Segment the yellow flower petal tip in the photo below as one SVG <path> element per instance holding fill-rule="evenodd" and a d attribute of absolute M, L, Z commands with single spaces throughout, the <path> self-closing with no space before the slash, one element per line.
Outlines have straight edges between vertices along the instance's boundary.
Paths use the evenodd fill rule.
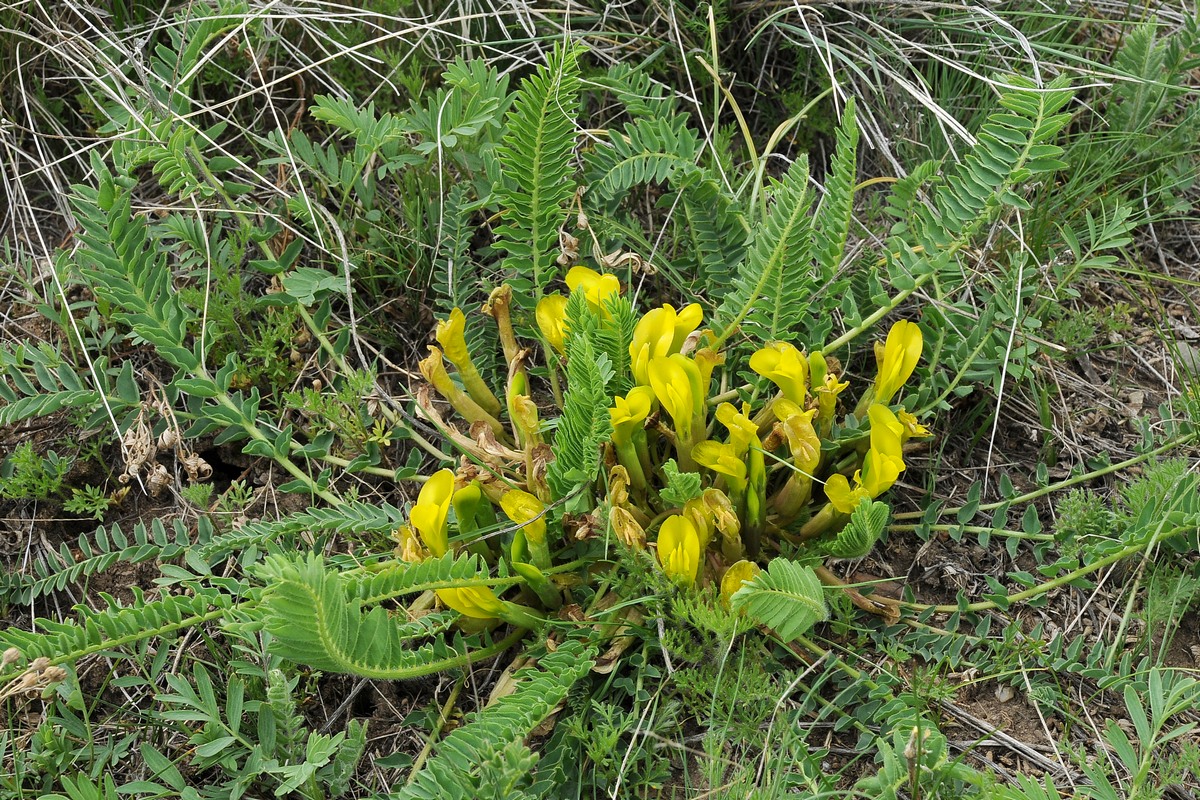
<path fill-rule="evenodd" d="M 699 464 L 732 480 L 734 485 L 740 487 L 747 481 L 747 465 L 733 445 L 707 440 L 694 446 L 691 452 L 692 458 Z"/>
<path fill-rule="evenodd" d="M 703 313 L 699 304 L 692 303 L 678 312 L 670 303 L 649 311 L 639 321 L 635 327 L 629 348 L 632 369 L 637 383 L 644 385 L 649 383 L 649 364 L 654 359 L 679 353 L 688 336 L 701 324 Z"/>
<path fill-rule="evenodd" d="M 442 469 L 430 477 L 421 488 L 416 503 L 410 512 L 410 522 L 417 530 L 424 544 L 435 557 L 443 555 L 449 550 L 447 517 L 454 493 L 454 472 L 448 469 Z"/>
<path fill-rule="evenodd" d="M 749 363 L 752 370 L 773 382 L 779 389 L 785 398 L 802 407 L 805 403 L 809 364 L 806 356 L 793 345 L 787 342 L 773 342 L 752 354 Z"/>
<path fill-rule="evenodd" d="M 616 276 L 606 273 L 599 273 L 587 267 L 577 266 L 568 271 L 565 281 L 572 293 L 578 290 L 583 291 L 591 307 L 598 313 L 604 313 L 608 298 L 620 293 L 620 282 Z"/>
<path fill-rule="evenodd" d="M 890 329 L 882 350 L 877 348 L 878 376 L 876 380 L 874 401 L 886 405 L 890 403 L 892 399 L 912 374 L 923 350 L 923 338 L 919 325 L 907 320 L 900 320 Z"/>
<path fill-rule="evenodd" d="M 733 595 L 742 588 L 744 583 L 754 579 L 761 571 L 757 564 L 746 560 L 742 560 L 735 563 L 728 568 L 721 580 L 720 595 L 723 602 L 728 606 Z"/>
<path fill-rule="evenodd" d="M 614 406 L 609 409 L 610 419 L 613 429 L 612 440 L 618 444 L 628 442 L 633 433 L 645 422 L 652 408 L 654 397 L 653 390 L 647 386 L 636 386 L 624 397 L 614 397 Z"/>
<path fill-rule="evenodd" d="M 665 357 L 651 359 L 648 368 L 650 385 L 659 402 L 671 417 L 678 435 L 681 439 L 691 440 L 692 418 L 703 415 L 705 398 L 702 393 L 700 372 L 694 361 L 678 354 Z"/>
<path fill-rule="evenodd" d="M 565 313 L 567 298 L 560 294 L 551 294 L 543 297 L 537 304 L 535 311 L 535 319 L 540 331 L 548 344 L 561 355 L 565 355 Z"/>
<path fill-rule="evenodd" d="M 499 617 L 504 608 L 503 602 L 495 594 L 493 590 L 487 587 L 471 586 L 473 587 L 452 588 L 437 590 L 436 594 L 446 606 L 468 617 L 478 619 L 493 619 Z"/>
<path fill-rule="evenodd" d="M 545 515 L 546 507 L 544 503 L 535 496 L 522 490 L 513 489 L 505 493 L 500 501 L 501 507 L 511 521 L 521 525 L 527 540 L 536 543 L 544 543 L 546 539 L 547 525 Z"/>
<path fill-rule="evenodd" d="M 673 581 L 682 586 L 691 587 L 696 581 L 700 564 L 701 549 L 699 535 L 691 521 L 681 515 L 672 515 L 665 520 L 660 528 L 657 543 L 658 558 L 665 574 Z"/>

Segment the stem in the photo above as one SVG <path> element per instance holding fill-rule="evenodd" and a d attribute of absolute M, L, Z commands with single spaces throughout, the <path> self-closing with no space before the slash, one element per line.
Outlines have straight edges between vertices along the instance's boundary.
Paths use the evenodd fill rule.
<path fill-rule="evenodd" d="M 1197 437 L 1197 433 L 1193 432 L 1176 438 L 1150 451 L 1123 461 L 1038 489 L 1016 497 L 978 506 L 978 512 L 993 510 L 1007 504 L 1024 503 L 1105 475 L 1125 469 L 1192 441 Z M 925 515 L 925 511 L 912 511 L 893 514 L 893 519 L 919 519 Z M 938 517 L 959 512 L 962 506 L 939 510 Z"/>
<path fill-rule="evenodd" d="M 950 531 L 959 530 L 966 533 L 987 533 L 1012 538 L 1036 541 L 1054 541 L 1054 534 L 1035 534 L 996 528 L 988 526 L 978 526 L 947 524 L 936 524 L 925 526 L 928 531 Z M 894 532 L 914 532 L 921 528 L 921 525 L 889 525 L 888 530 Z"/>
<path fill-rule="evenodd" d="M 822 348 L 822 352 L 830 352 L 844 346 L 871 328 L 932 278 L 934 273 L 930 272 L 915 277 L 913 286 L 900 291 L 885 304 L 867 317 L 859 324 Z M 960 247 L 952 247 L 949 252 L 953 253 Z"/>
<path fill-rule="evenodd" d="M 1130 545 L 1097 561 L 1028 589 L 1007 596 L 1003 601 L 1003 605 L 1007 606 L 1051 591 L 1145 549 L 1164 539 L 1186 532 L 1189 528 L 1177 527 L 1165 533 L 1152 537 L 1150 541 Z M 878 601 L 917 611 L 926 611 L 931 609 L 940 613 L 952 613 L 958 611 L 983 611 L 1001 608 L 1001 602 L 992 600 L 980 601 L 963 606 L 956 604 L 931 605 L 897 600 L 880 597 Z"/>
<path fill-rule="evenodd" d="M 332 506 L 341 505 L 341 499 L 326 490 L 320 489 L 310 475 L 301 469 L 287 455 L 275 454 L 274 459 L 291 475 L 307 485 L 313 494 L 320 497 Z M 225 392 L 216 397 L 219 404 L 238 415 L 241 426 L 251 438 L 273 445 L 273 442 L 260 431 L 253 421 L 246 417 L 239 405 L 235 403 Z M 202 366 L 198 368 L 201 377 L 214 383 Z"/>
<path fill-rule="evenodd" d="M 440 711 L 439 716 L 422 749 L 414 761 L 410 774 L 405 785 L 411 785 L 416 778 L 430 754 L 435 742 L 448 721 L 450 713 L 456 702 L 466 681 L 465 673 L 456 683 L 449 696 Z"/>

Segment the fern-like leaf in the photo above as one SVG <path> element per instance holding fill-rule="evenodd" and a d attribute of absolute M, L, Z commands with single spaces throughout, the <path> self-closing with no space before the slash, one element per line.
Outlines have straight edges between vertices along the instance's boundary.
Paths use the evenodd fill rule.
<path fill-rule="evenodd" d="M 850 520 L 836 536 L 824 549 L 829 555 L 836 558 L 859 558 L 869 553 L 887 525 L 890 514 L 890 507 L 884 503 L 864 498 L 851 514 Z"/>
<path fill-rule="evenodd" d="M 791 642 L 827 616 L 827 610 L 820 581 L 811 567 L 801 563 L 777 557 L 770 562 L 767 569 L 745 584 L 730 598 L 733 609 L 744 609 L 752 619 L 774 630 L 784 642 Z"/>
<path fill-rule="evenodd" d="M 161 519 L 156 519 L 148 526 L 139 522 L 128 535 L 117 524 L 108 529 L 100 527 L 92 535 L 82 534 L 77 541 L 78 557 L 64 543 L 57 552 L 50 551 L 34 558 L 31 569 L 32 575 L 11 574 L 4 579 L 3 596 L 9 602 L 26 603 L 35 598 L 63 589 L 83 578 L 103 572 L 116 563 L 141 563 L 151 560 L 168 561 L 177 557 L 195 545 L 210 540 L 213 526 L 207 518 L 201 517 L 195 536 L 190 535 L 183 521 L 176 519 L 169 529 Z"/>
<path fill-rule="evenodd" d="M 911 287 L 915 276 L 930 275 L 944 269 L 971 239 L 1004 205 L 1027 209 L 1028 203 L 1013 191 L 1014 186 L 1035 177 L 1062 169 L 1066 165 L 1058 159 L 1063 150 L 1048 142 L 1070 121 L 1070 114 L 1059 113 L 1072 97 L 1063 78 L 1042 91 L 1024 79 L 1012 79 L 1011 87 L 1002 93 L 999 102 L 1004 111 L 990 115 L 980 130 L 976 144 L 933 195 L 932 207 L 918 206 L 904 238 L 895 237 L 890 244 L 888 259 L 893 284 L 902 289 Z"/>
<path fill-rule="evenodd" d="M 738 266 L 745 258 L 748 238 L 747 227 L 743 212 L 735 200 L 724 191 L 718 181 L 706 170 L 699 170 L 688 175 L 688 181 L 680 187 L 686 231 L 696 263 L 698 275 L 697 284 L 714 303 L 723 300 L 732 284 Z"/>
<path fill-rule="evenodd" d="M 98 175 L 99 189 L 76 185 L 71 201 L 80 229 L 77 238 L 82 246 L 73 254 L 73 260 L 97 297 L 114 305 L 113 318 L 127 325 L 136 337 L 153 345 L 160 356 L 174 367 L 194 374 L 201 365 L 200 356 L 184 345 L 195 316 L 182 302 L 172 283 L 173 277 L 164 251 L 151 243 L 147 223 L 143 217 L 132 213 L 130 192 L 124 180 L 115 179 L 99 159 L 93 159 L 93 167 Z M 69 261 L 72 256 L 65 254 L 61 258 Z"/>
<path fill-rule="evenodd" d="M 566 206 L 574 194 L 573 165 L 574 133 L 579 101 L 579 83 L 578 48 L 559 44 L 548 61 L 524 81 L 506 118 L 506 134 L 496 151 L 502 178 L 497 194 L 503 209 L 503 223 L 495 230 L 499 247 L 508 253 L 502 265 L 520 308 L 531 309 L 556 273 L 555 264 L 559 230 L 566 218 Z"/>
<path fill-rule="evenodd" d="M 846 107 L 836 134 L 836 149 L 824 187 L 825 192 L 814 221 L 814 252 L 817 273 L 816 278 L 819 283 L 826 284 L 832 281 L 843 256 L 853 209 L 854 190 L 857 167 L 856 159 L 859 136 L 853 97 Z"/>
<path fill-rule="evenodd" d="M 237 529 L 220 534 L 196 546 L 195 551 L 202 561 L 213 564 L 231 554 L 241 552 L 251 547 L 262 547 L 302 532 L 348 534 L 375 531 L 389 531 L 407 520 L 407 515 L 401 509 L 386 503 L 378 505 L 352 501 L 343 503 L 335 508 L 313 508 L 272 521 L 252 521 Z"/>
<path fill-rule="evenodd" d="M 408 786 L 389 796 L 390 800 L 504 800 L 521 795 L 536 757 L 520 744 L 564 699 L 571 687 L 591 669 L 595 655 L 594 647 L 569 639 L 538 660 L 537 668 L 520 670 L 514 675 L 519 685 L 516 691 L 479 711 L 464 725 L 454 731 L 441 742 L 436 753 Z"/>
<path fill-rule="evenodd" d="M 431 614 L 413 621 L 399 620 L 378 604 L 401 595 L 442 588 L 484 585 L 489 581 L 477 557 L 465 555 L 455 560 L 452 555 L 415 564 L 397 562 L 377 572 L 348 578 L 328 569 L 321 555 L 270 556 L 256 571 L 266 584 L 260 607 L 267 630 L 273 635 L 272 650 L 279 656 L 323 670 L 383 679 L 409 678 L 432 674 L 481 656 L 502 652 L 519 638 L 520 632 L 496 643 L 481 637 L 456 637 L 448 643 L 442 635 L 458 614 Z M 431 639 L 416 647 L 414 641 Z"/>
<path fill-rule="evenodd" d="M 124 606 L 105 593 L 98 595 L 106 606 L 99 611 L 76 605 L 77 619 L 69 623 L 38 618 L 34 623 L 45 632 L 39 633 L 10 628 L 0 632 L 0 650 L 15 646 L 28 660 L 43 656 L 58 664 L 72 662 L 87 655 L 110 650 L 158 636 L 170 635 L 223 617 L 232 612 L 233 598 L 214 589 L 192 588 L 192 596 L 169 595 L 148 603 L 139 587 L 132 587 L 133 604 Z"/>
<path fill-rule="evenodd" d="M 608 145 L 598 146 L 588 159 L 589 175 L 589 194 L 602 201 L 618 199 L 636 185 L 671 181 L 678 175 L 696 170 L 695 162 L 702 148 L 699 136 L 687 124 L 687 117 L 680 115 L 672 118 L 644 118 L 625 126 L 624 133 L 614 132 Z"/>
<path fill-rule="evenodd" d="M 807 159 L 801 158 L 794 162 L 781 181 L 775 184 L 771 193 L 772 205 L 761 227 L 756 231 L 748 254 L 738 271 L 733 287 L 718 310 L 717 319 L 721 329 L 717 342 L 725 341 L 743 324 L 755 341 L 789 340 L 796 337 L 796 329 L 808 312 L 808 302 L 814 287 L 811 259 L 811 227 Z"/>
<path fill-rule="evenodd" d="M 583 292 L 575 292 L 568 301 L 566 313 L 568 335 L 566 343 L 568 388 L 565 396 L 563 413 L 559 420 L 553 448 L 555 457 L 548 470 L 547 481 L 556 499 L 566 499 L 566 511 L 581 512 L 590 510 L 593 498 L 591 492 L 576 492 L 578 486 L 590 484 L 598 474 L 600 466 L 600 447 L 610 436 L 612 431 L 608 408 L 610 403 L 607 385 L 613 373 L 611 362 L 598 342 L 597 331 L 601 323 L 588 306 Z"/>

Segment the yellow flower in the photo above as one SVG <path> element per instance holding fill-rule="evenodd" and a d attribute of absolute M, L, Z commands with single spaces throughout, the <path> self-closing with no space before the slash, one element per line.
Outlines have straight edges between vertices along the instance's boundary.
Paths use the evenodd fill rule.
<path fill-rule="evenodd" d="M 507 441 L 508 437 L 503 427 L 496 417 L 482 406 L 471 396 L 458 387 L 451 378 L 442 361 L 442 351 L 437 347 L 429 345 L 429 356 L 419 362 L 419 368 L 423 376 L 452 407 L 465 419 L 471 423 L 484 421 L 500 441 Z"/>
<path fill-rule="evenodd" d="M 535 314 L 536 323 L 548 344 L 561 355 L 565 355 L 565 313 L 567 298 L 557 293 L 544 296 L 536 305 Z"/>
<path fill-rule="evenodd" d="M 742 530 L 741 521 L 728 495 L 715 488 L 704 489 L 701 497 L 688 501 L 683 512 L 696 524 L 696 519 L 701 519 L 705 527 L 701 539 L 701 550 L 705 549 L 712 538 L 714 529 L 720 532 L 721 550 L 727 561 L 735 561 L 744 557 L 744 549 L 740 534 Z"/>
<path fill-rule="evenodd" d="M 511 545 L 511 557 L 513 561 L 526 561 L 543 570 L 551 567 L 551 558 L 547 541 L 547 529 L 546 506 L 538 497 L 525 491 L 513 489 L 506 492 L 500 499 L 500 505 L 507 517 L 519 526 Z"/>
<path fill-rule="evenodd" d="M 758 427 L 749 417 L 749 405 L 744 403 L 740 413 L 731 403 L 721 403 L 716 410 L 716 417 L 729 431 L 729 442 L 740 456 L 745 454 L 752 444 L 761 447 L 758 435 Z"/>
<path fill-rule="evenodd" d="M 871 446 L 865 458 L 862 473 L 863 485 L 872 497 L 877 497 L 892 486 L 905 467 L 902 456 L 902 440 L 903 426 L 892 412 L 885 405 L 875 404 L 868 409 L 868 415 L 871 422 Z"/>
<path fill-rule="evenodd" d="M 454 307 L 446 319 L 437 322 L 435 332 L 435 338 L 442 347 L 447 358 L 457 366 L 462 362 L 470 362 L 470 357 L 465 340 L 465 316 L 460 307 Z"/>
<path fill-rule="evenodd" d="M 775 403 L 775 412 L 781 421 L 780 427 L 787 439 L 795 466 L 804 473 L 811 476 L 818 466 L 821 456 L 821 443 L 813 424 L 817 409 L 802 411 L 796 404 L 782 400 Z"/>
<path fill-rule="evenodd" d="M 736 537 L 739 533 L 741 524 L 731 501 L 725 493 L 716 488 L 709 488 L 702 492 L 701 499 L 710 514 L 717 529 L 725 536 Z"/>
<path fill-rule="evenodd" d="M 449 550 L 447 517 L 454 492 L 454 472 L 448 469 L 442 469 L 430 477 L 421 488 L 416 503 L 410 512 L 410 521 L 433 556 L 440 557 Z"/>
<path fill-rule="evenodd" d="M 657 399 L 671 417 L 678 437 L 683 442 L 692 442 L 693 418 L 703 414 L 704 399 L 701 388 L 699 370 L 693 361 L 679 354 L 674 354 L 668 357 L 655 358 L 650 362 L 648 371 L 650 384 Z"/>
<path fill-rule="evenodd" d="M 393 537 L 398 541 L 397 554 L 400 559 L 407 563 L 418 563 L 424 560 L 428 554 L 410 525 L 402 525 L 393 533 Z"/>
<path fill-rule="evenodd" d="M 868 410 L 868 418 L 871 424 L 870 439 L 871 449 L 890 459 L 902 462 L 902 438 L 904 431 L 904 426 L 896 416 L 887 406 L 875 403 Z"/>
<path fill-rule="evenodd" d="M 710 347 L 702 347 L 692 353 L 692 357 L 698 368 L 700 374 L 702 391 L 707 396 L 711 382 L 712 375 L 716 367 L 725 363 L 725 354 L 717 351 Z"/>
<path fill-rule="evenodd" d="M 635 327 L 629 349 L 632 368 L 637 383 L 644 385 L 649 382 L 648 368 L 653 359 L 679 353 L 685 340 L 699 325 L 702 319 L 702 308 L 693 302 L 678 313 L 670 303 L 646 313 Z"/>
<path fill-rule="evenodd" d="M 829 501 L 835 509 L 844 514 L 851 514 L 862 499 L 870 496 L 861 485 L 861 469 L 854 475 L 855 487 L 851 488 L 849 481 L 844 474 L 836 473 L 828 478 L 825 485 L 825 492 Z"/>
<path fill-rule="evenodd" d="M 702 551 L 712 539 L 715 528 L 715 521 L 711 511 L 701 498 L 697 497 L 689 500 L 685 503 L 681 513 L 693 526 L 697 532 Z"/>
<path fill-rule="evenodd" d="M 803 353 L 790 343 L 784 342 L 773 342 L 752 354 L 749 364 L 754 371 L 772 381 L 779 389 L 787 400 L 801 406 L 805 405 L 808 363 Z"/>
<path fill-rule="evenodd" d="M 442 589 L 435 592 L 445 605 L 465 616 L 478 619 L 491 619 L 496 618 L 504 612 L 504 604 L 495 594 L 493 590 L 487 587 L 477 586 Z"/>
<path fill-rule="evenodd" d="M 876 354 L 878 369 L 873 402 L 887 405 L 911 375 L 921 355 L 923 347 L 923 339 L 919 326 L 915 323 L 905 320 L 901 320 L 891 327 L 883 347 L 876 346 Z"/>
<path fill-rule="evenodd" d="M 621 542 L 634 550 L 644 550 L 646 541 L 644 530 L 633 514 L 627 508 L 615 505 L 610 508 L 609 521 L 613 531 Z"/>
<path fill-rule="evenodd" d="M 697 444 L 692 451 L 692 456 L 697 463 L 729 479 L 731 488 L 739 492 L 744 489 L 747 479 L 747 465 L 739 455 L 733 445 L 708 440 Z"/>
<path fill-rule="evenodd" d="M 814 382 L 813 386 L 817 399 L 818 409 L 816 426 L 822 436 L 829 437 L 835 417 L 838 396 L 849 386 L 849 382 L 838 382 L 833 372 L 826 372 L 822 369 L 824 375 L 823 381 L 820 385 Z M 826 365 L 822 357 L 821 362 L 822 368 Z M 816 375 L 816 369 L 812 374 Z"/>
<path fill-rule="evenodd" d="M 587 267 L 577 266 L 568 271 L 565 280 L 571 292 L 582 289 L 592 309 L 598 313 L 606 315 L 605 307 L 608 297 L 620 293 L 620 284 L 617 277 L 608 273 L 601 274 Z"/>
<path fill-rule="evenodd" d="M 546 540 L 547 523 L 545 517 L 546 505 L 535 496 L 527 492 L 514 489 L 505 493 L 500 501 L 501 507 L 510 520 L 519 525 L 530 543 L 544 544 Z"/>
<path fill-rule="evenodd" d="M 760 568 L 752 561 L 741 560 L 731 565 L 727 570 L 721 581 L 720 596 L 725 606 L 728 607 L 733 594 L 740 590 L 745 582 L 753 579 L 761 572 Z"/>
<path fill-rule="evenodd" d="M 438 321 L 435 332 L 435 338 L 444 350 L 445 358 L 455 365 L 464 387 L 471 398 L 482 408 L 493 416 L 498 415 L 501 407 L 500 402 L 482 378 L 472 360 L 465 339 L 465 316 L 460 308 L 454 307 L 446 320 Z"/>
<path fill-rule="evenodd" d="M 904 426 L 904 431 L 901 436 L 902 442 L 915 437 L 920 438 L 930 436 L 929 430 L 919 423 L 916 417 L 902 408 L 898 413 L 899 422 Z"/>
<path fill-rule="evenodd" d="M 830 477 L 826 484 L 826 495 L 835 508 L 842 513 L 851 513 L 863 498 L 874 498 L 885 492 L 893 485 L 905 468 L 902 456 L 901 441 L 902 425 L 886 406 L 875 404 L 868 409 L 868 415 L 871 422 L 871 445 L 864 459 L 863 467 L 854 474 L 855 485 L 852 489 L 845 475 L 837 474 Z"/>
<path fill-rule="evenodd" d="M 649 386 L 636 386 L 624 397 L 614 397 L 614 407 L 609 409 L 611 423 L 613 428 L 612 438 L 614 443 L 621 444 L 629 442 L 634 433 L 640 428 L 650 413 L 654 397 L 654 391 Z"/>
<path fill-rule="evenodd" d="M 699 569 L 701 552 L 699 536 L 693 524 L 687 518 L 677 515 L 672 515 L 665 520 L 660 529 L 657 542 L 658 558 L 665 574 L 680 586 L 689 587 L 695 583 Z"/>

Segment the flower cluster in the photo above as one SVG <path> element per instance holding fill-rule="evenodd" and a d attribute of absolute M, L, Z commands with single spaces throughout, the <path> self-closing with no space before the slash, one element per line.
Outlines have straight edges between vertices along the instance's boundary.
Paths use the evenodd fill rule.
<path fill-rule="evenodd" d="M 911 414 L 890 405 L 916 367 L 924 345 L 918 325 L 905 321 L 895 324 L 876 351 L 877 376 L 852 413 L 842 411 L 839 397 L 848 387 L 836 360 L 783 341 L 766 343 L 749 357 L 748 367 L 763 379 L 761 385 L 713 396 L 714 371 L 725 361 L 697 303 L 678 309 L 668 303 L 644 313 L 627 336 L 628 374 L 621 383 L 630 389 L 611 398 L 608 470 L 599 487 L 593 528 L 608 529 L 629 548 L 653 549 L 662 572 L 680 587 L 715 584 L 728 596 L 754 575 L 766 542 L 786 539 L 801 545 L 839 532 L 862 501 L 886 493 L 904 470 L 903 445 L 910 437 L 928 435 Z M 437 342 L 420 369 L 433 388 L 470 427 L 466 435 L 442 419 L 427 390 L 417 395 L 420 407 L 475 463 L 435 474 L 427 481 L 410 515 L 411 529 L 401 530 L 401 554 L 408 559 L 442 555 L 457 545 L 505 563 L 526 581 L 525 599 L 552 608 L 562 601 L 547 573 L 562 537 L 561 520 L 552 518 L 555 501 L 544 477 L 554 454 L 542 440 L 539 407 L 530 396 L 530 350 L 519 345 L 509 313 L 510 290 L 505 286 L 494 292 L 484 310 L 495 319 L 509 370 L 503 404 L 476 370 L 464 340 L 465 315 L 457 308 L 436 329 Z M 553 293 L 540 299 L 533 315 L 555 404 L 562 407 L 559 377 L 570 348 L 569 297 Z M 577 266 L 566 275 L 567 288 L 601 325 L 613 326 L 614 302 L 625 302 L 618 278 Z M 469 617 L 514 619 L 533 613 L 531 608 L 502 600 L 488 587 L 475 586 L 438 592 L 443 603 Z M 496 524 L 498 508 L 516 529 L 499 554 L 477 533 Z M 683 473 L 698 474 L 701 482 L 678 481 Z M 458 538 L 449 539 L 451 511 Z M 678 494 L 683 483 L 691 487 L 688 497 Z"/>

